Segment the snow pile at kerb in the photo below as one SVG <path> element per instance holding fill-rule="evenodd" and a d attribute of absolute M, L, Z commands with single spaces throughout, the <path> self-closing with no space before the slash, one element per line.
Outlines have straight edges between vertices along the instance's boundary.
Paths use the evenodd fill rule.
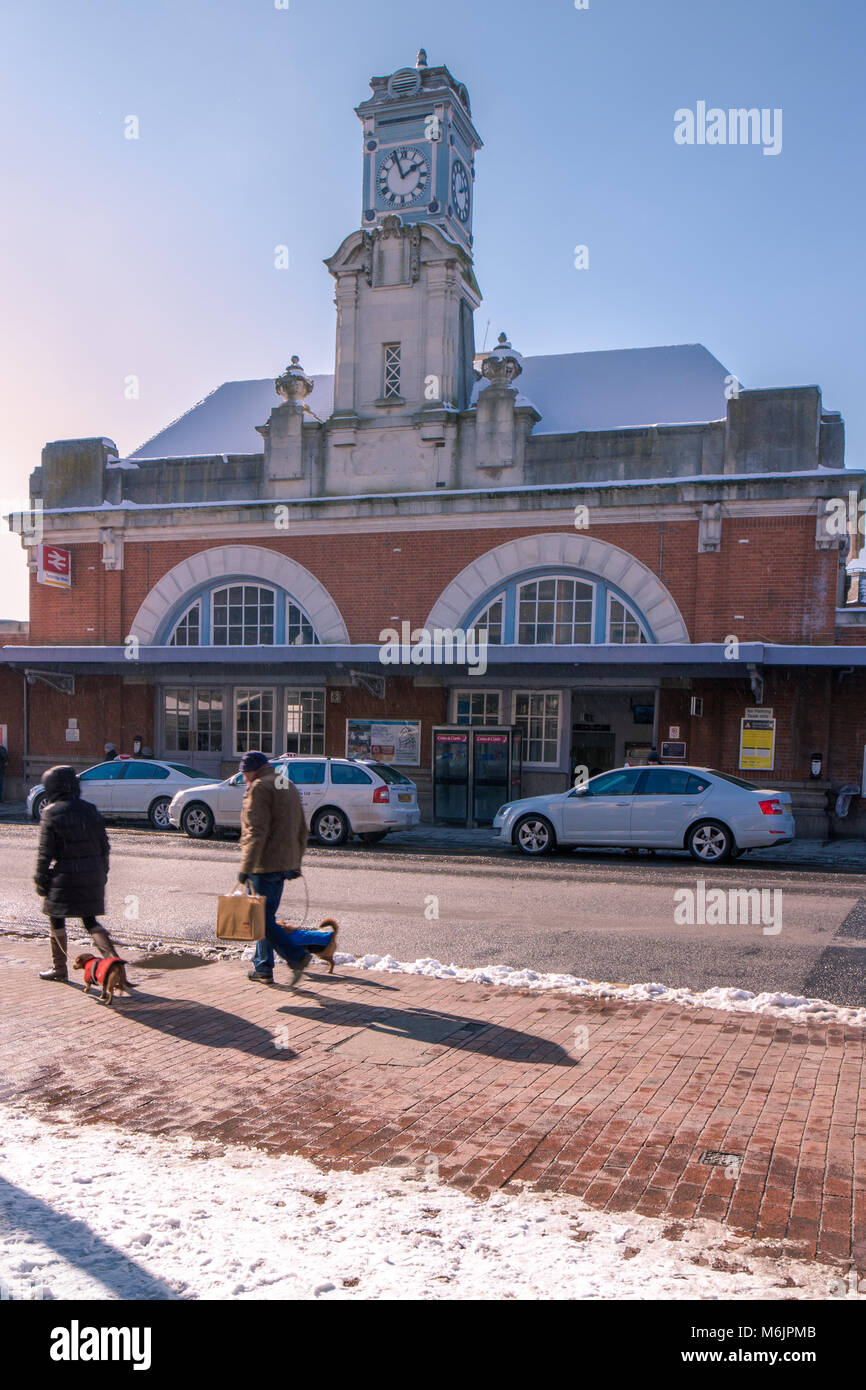
<path fill-rule="evenodd" d="M 845 1007 L 824 1000 L 777 992 L 753 993 L 741 988 L 717 986 L 702 992 L 651 982 L 627 985 L 593 981 L 566 974 L 540 973 L 528 968 L 517 969 L 502 965 L 468 968 L 442 964 L 431 957 L 401 963 L 391 956 L 370 954 L 358 957 L 345 953 L 335 953 L 335 963 L 355 969 L 421 975 L 458 982 L 526 989 L 535 992 L 554 990 L 580 996 L 617 999 L 627 1002 L 652 1002 L 777 1016 L 792 1022 L 836 1023 L 866 1028 L 866 1008 Z"/>

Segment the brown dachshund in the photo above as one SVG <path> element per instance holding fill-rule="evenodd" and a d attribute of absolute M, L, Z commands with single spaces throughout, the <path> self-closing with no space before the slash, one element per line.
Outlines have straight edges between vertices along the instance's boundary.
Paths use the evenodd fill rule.
<path fill-rule="evenodd" d="M 84 969 L 85 993 L 89 993 L 91 986 L 95 984 L 102 987 L 100 998 L 111 1006 L 115 992 L 121 991 L 129 994 L 131 987 L 125 973 L 125 962 L 119 957 L 100 957 L 90 954 L 79 954 L 72 965 L 74 970 Z"/>

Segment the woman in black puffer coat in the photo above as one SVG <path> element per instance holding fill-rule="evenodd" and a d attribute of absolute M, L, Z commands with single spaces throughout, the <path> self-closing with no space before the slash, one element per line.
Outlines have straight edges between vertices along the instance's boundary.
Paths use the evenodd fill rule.
<path fill-rule="evenodd" d="M 70 916 L 80 918 L 102 956 L 115 955 L 114 944 L 95 919 L 105 911 L 105 892 L 109 863 L 109 844 L 103 820 L 96 807 L 81 798 L 79 778 L 72 766 L 58 766 L 48 770 L 43 779 L 46 802 L 41 818 L 35 877 L 36 892 L 44 899 L 42 911 L 49 917 L 52 969 L 39 973 L 42 979 L 65 982 L 68 977 L 65 919 Z"/>

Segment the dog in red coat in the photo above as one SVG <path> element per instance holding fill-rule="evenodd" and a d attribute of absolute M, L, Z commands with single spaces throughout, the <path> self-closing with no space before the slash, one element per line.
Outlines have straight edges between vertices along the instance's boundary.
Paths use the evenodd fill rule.
<path fill-rule="evenodd" d="M 102 986 L 100 998 L 111 1006 L 115 992 L 121 991 L 129 995 L 131 987 L 125 973 L 125 961 L 115 956 L 101 957 L 90 954 L 79 954 L 72 965 L 74 970 L 84 970 L 85 993 L 89 993 L 92 985 Z"/>

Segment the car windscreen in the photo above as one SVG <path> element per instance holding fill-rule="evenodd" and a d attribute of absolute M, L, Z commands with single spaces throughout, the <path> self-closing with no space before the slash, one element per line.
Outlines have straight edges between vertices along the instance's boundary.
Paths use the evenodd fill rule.
<path fill-rule="evenodd" d="M 367 762 L 363 765 L 370 768 L 375 772 L 387 783 L 409 783 L 411 786 L 411 779 L 389 765 L 373 762 Z"/>
<path fill-rule="evenodd" d="M 742 779 L 729 774 L 722 773 L 714 769 L 710 769 L 711 775 L 743 789 L 752 790 L 759 790 L 760 788 L 753 782 Z"/>
<path fill-rule="evenodd" d="M 182 774 L 191 778 L 201 778 L 204 774 L 189 767 L 182 765 L 169 763 L 168 766 Z"/>

